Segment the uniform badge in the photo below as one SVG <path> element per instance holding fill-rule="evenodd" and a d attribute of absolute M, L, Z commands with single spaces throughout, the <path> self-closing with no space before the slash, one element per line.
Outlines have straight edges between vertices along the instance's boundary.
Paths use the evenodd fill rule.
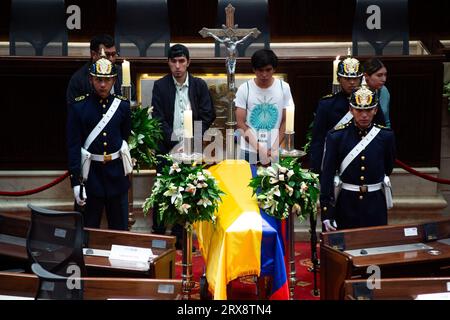
<path fill-rule="evenodd" d="M 108 75 L 111 73 L 112 65 L 110 61 L 106 59 L 99 59 L 96 64 L 96 68 L 97 74 L 104 75 Z"/>
<path fill-rule="evenodd" d="M 353 58 L 347 58 L 343 61 L 344 71 L 349 74 L 356 73 L 359 71 L 359 62 L 357 59 Z"/>
<path fill-rule="evenodd" d="M 363 87 L 355 93 L 355 99 L 358 105 L 363 106 L 367 106 L 371 104 L 373 98 L 372 93 L 372 91 L 371 91 L 365 87 Z"/>

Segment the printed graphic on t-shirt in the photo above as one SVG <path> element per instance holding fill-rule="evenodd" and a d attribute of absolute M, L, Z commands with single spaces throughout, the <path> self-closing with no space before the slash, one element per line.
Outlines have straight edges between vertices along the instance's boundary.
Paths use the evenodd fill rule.
<path fill-rule="evenodd" d="M 249 122 L 250 122 L 250 126 L 257 130 L 269 130 L 274 129 L 277 123 L 278 118 L 279 114 L 278 108 L 274 104 L 269 101 L 265 101 L 266 97 L 264 97 L 264 101 L 260 101 L 260 103 L 255 105 L 253 109 L 250 113 Z"/>

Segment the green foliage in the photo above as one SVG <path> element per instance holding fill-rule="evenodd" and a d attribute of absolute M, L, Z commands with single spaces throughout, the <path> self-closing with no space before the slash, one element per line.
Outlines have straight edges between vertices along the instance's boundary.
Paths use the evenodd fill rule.
<path fill-rule="evenodd" d="M 140 105 L 137 107 L 132 109 L 131 114 L 131 134 L 128 140 L 128 145 L 129 143 L 131 157 L 136 160 L 136 169 L 139 171 L 141 167 L 145 167 L 149 168 L 156 165 L 156 160 L 155 151 L 157 150 L 158 142 L 162 140 L 162 133 L 160 121 L 151 117 L 152 107 L 143 107 Z"/>
<path fill-rule="evenodd" d="M 309 151 L 312 139 L 312 132 L 314 123 L 314 119 L 310 124 L 308 128 L 308 130 L 306 136 L 306 142 L 304 146 L 303 147 L 303 151 L 306 153 L 310 152 Z"/>
<path fill-rule="evenodd" d="M 223 193 L 218 186 L 217 181 L 208 170 L 204 169 L 205 165 L 179 163 L 175 162 L 169 155 L 166 155 L 167 165 L 163 167 L 162 173 L 158 173 L 150 195 L 145 201 L 143 205 L 143 210 L 146 215 L 151 208 L 155 208 L 153 214 L 157 214 L 157 218 L 158 222 L 163 222 L 167 225 L 177 223 L 184 225 L 190 226 L 197 221 L 211 221 L 214 223 L 216 218 L 215 214 Z"/>
<path fill-rule="evenodd" d="M 449 82 L 445 82 L 443 88 L 443 96 L 448 98 L 448 111 L 450 111 L 450 80 Z"/>
<path fill-rule="evenodd" d="M 284 219 L 288 217 L 291 212 L 296 214 L 300 220 L 305 220 L 310 214 L 317 215 L 317 202 L 319 194 L 319 184 L 318 175 L 302 168 L 297 158 L 282 158 L 281 161 L 267 168 L 259 167 L 257 172 L 257 176 L 251 179 L 249 186 L 253 188 L 253 194 L 257 194 L 258 205 L 269 214 L 279 219 Z"/>

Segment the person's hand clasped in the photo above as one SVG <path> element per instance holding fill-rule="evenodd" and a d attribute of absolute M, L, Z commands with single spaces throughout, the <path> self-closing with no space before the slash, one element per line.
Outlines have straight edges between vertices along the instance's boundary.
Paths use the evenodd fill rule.
<path fill-rule="evenodd" d="M 331 222 L 331 221 L 327 219 L 328 220 L 324 220 L 323 223 L 324 226 L 326 231 L 328 232 L 329 231 L 335 231 L 337 229 L 337 225 L 335 221 Z"/>
<path fill-rule="evenodd" d="M 84 206 L 86 203 L 87 196 L 86 195 L 86 190 L 87 189 L 83 188 L 83 199 L 80 198 L 80 185 L 78 185 L 73 187 L 74 197 L 76 201 L 79 206 Z"/>

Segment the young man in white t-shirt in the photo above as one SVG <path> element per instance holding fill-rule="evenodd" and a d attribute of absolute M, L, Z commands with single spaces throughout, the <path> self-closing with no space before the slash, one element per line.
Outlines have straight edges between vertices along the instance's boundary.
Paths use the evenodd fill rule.
<path fill-rule="evenodd" d="M 257 77 L 244 83 L 239 88 L 235 97 L 237 127 L 241 136 L 240 143 L 240 157 L 252 163 L 260 162 L 265 165 L 271 161 L 276 161 L 278 154 L 278 149 L 284 139 L 285 123 L 285 107 L 293 103 L 289 84 L 281 79 L 275 79 L 273 76 L 277 66 L 278 58 L 272 50 L 262 49 L 255 52 L 251 59 L 253 71 Z"/>

